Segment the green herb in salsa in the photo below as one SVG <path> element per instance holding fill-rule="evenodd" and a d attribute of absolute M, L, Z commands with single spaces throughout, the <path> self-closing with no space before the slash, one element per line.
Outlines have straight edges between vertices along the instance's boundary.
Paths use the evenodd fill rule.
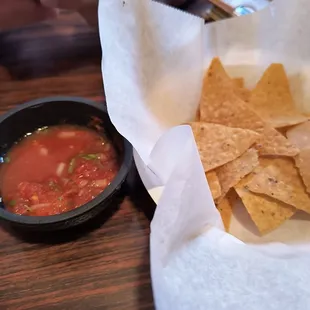
<path fill-rule="evenodd" d="M 81 155 L 80 156 L 80 157 L 86 160 L 90 160 L 99 159 L 99 154 L 83 154 Z"/>
<path fill-rule="evenodd" d="M 12 207 L 16 205 L 16 200 L 12 200 L 9 202 L 9 206 L 10 206 Z"/>

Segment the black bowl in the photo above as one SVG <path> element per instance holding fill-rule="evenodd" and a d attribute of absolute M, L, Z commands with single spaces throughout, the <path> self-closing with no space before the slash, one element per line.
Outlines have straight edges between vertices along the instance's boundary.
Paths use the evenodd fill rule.
<path fill-rule="evenodd" d="M 24 137 L 26 133 L 32 132 L 41 127 L 63 124 L 70 124 L 82 126 L 97 130 L 99 121 L 119 154 L 122 161 L 118 174 L 107 188 L 93 200 L 78 208 L 62 214 L 49 216 L 24 216 L 18 215 L 8 212 L 2 202 L 0 204 L 0 220 L 4 221 L 12 227 L 28 231 L 36 231 L 47 232 L 71 228 L 84 223 L 95 217 L 108 207 L 119 193 L 122 186 L 129 172 L 133 162 L 133 150 L 131 144 L 118 133 L 110 120 L 106 109 L 103 104 L 97 104 L 86 99 L 73 97 L 52 97 L 32 101 L 19 106 L 5 114 L 0 116 L 0 155 L 4 155 L 10 149 L 14 143 Z"/>

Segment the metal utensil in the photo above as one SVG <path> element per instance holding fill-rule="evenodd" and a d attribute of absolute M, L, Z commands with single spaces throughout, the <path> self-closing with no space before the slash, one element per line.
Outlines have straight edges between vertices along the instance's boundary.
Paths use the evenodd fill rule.
<path fill-rule="evenodd" d="M 185 9 L 190 13 L 197 15 L 203 18 L 207 22 L 216 21 L 232 17 L 235 17 L 250 14 L 268 5 L 271 0 L 250 0 L 246 1 L 238 0 L 195 0 L 189 2 Z M 233 4 L 237 4 L 234 7 Z"/>
<path fill-rule="evenodd" d="M 270 1 L 268 0 L 260 0 L 252 1 L 252 3 L 248 1 L 244 1 L 244 4 L 240 4 L 240 1 L 214 0 L 209 0 L 209 2 L 224 11 L 232 17 L 237 16 L 247 15 L 253 13 L 258 10 L 257 9 L 257 8 L 261 8 L 266 6 L 269 5 Z M 239 4 L 235 6 L 233 4 L 234 2 Z"/>

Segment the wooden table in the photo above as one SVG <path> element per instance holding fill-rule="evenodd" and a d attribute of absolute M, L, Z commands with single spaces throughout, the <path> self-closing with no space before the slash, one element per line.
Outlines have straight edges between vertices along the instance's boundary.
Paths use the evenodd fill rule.
<path fill-rule="evenodd" d="M 125 199 L 101 227 L 91 231 L 77 239 L 65 243 L 53 244 L 32 243 L 22 241 L 0 227 L 0 309 L 71 309 L 124 309 L 131 310 L 154 309 L 150 279 L 149 246 L 149 220 L 143 210 L 151 213 L 154 207 L 138 179 L 133 187 L 127 186 Z M 104 105 L 104 95 L 100 68 L 101 52 L 97 32 L 85 25 L 77 15 L 62 14 L 60 21 L 33 26 L 29 28 L 0 35 L 0 113 L 4 112 L 10 108 L 31 99 L 54 95 L 70 95 L 88 97 Z"/>

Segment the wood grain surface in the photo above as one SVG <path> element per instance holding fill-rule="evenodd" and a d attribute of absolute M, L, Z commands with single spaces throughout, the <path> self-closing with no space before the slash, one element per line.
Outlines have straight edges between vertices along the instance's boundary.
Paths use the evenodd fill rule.
<path fill-rule="evenodd" d="M 131 181 L 124 190 L 125 200 L 102 217 L 96 225 L 77 238 L 73 238 L 66 242 L 37 243 L 31 240 L 23 241 L 4 228 L 0 228 L 0 310 L 37 309 L 124 309 L 131 310 L 154 309 L 150 278 L 149 247 L 149 226 L 154 206 L 137 177 L 131 177 Z M 91 29 L 75 14 L 62 13 L 60 19 L 52 23 L 41 24 L 24 29 L 0 34 L 0 112 L 2 113 L 14 106 L 29 100 L 45 96 L 64 95 L 82 96 L 93 99 L 100 104 L 104 104 L 104 96 L 100 69 L 101 53 L 97 32 Z"/>

